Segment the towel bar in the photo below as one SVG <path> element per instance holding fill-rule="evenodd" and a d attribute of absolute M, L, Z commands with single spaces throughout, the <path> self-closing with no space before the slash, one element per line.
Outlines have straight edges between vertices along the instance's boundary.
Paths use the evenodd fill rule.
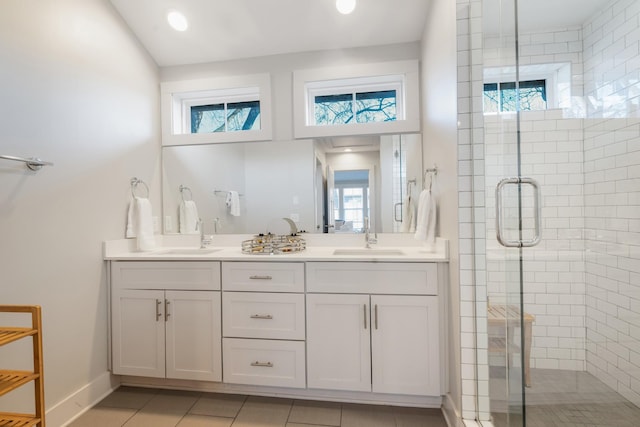
<path fill-rule="evenodd" d="M 44 166 L 53 166 L 53 163 L 51 162 L 44 161 L 38 158 L 25 158 L 13 156 L 4 155 L 0 155 L 1 160 L 2 159 L 16 161 L 24 162 L 29 169 L 33 171 L 38 171 Z"/>

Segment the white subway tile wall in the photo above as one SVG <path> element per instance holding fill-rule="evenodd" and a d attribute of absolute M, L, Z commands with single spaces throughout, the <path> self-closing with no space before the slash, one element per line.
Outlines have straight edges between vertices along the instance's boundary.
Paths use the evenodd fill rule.
<path fill-rule="evenodd" d="M 584 48 L 585 91 L 588 117 L 584 126 L 584 150 L 585 244 L 586 248 L 585 277 L 587 345 L 586 350 L 587 370 L 636 405 L 640 405 L 640 244 L 640 86 L 640 3 L 636 0 L 619 0 L 592 18 L 583 28 Z"/>
<path fill-rule="evenodd" d="M 458 112 L 458 141 L 459 231 L 461 344 L 462 416 L 465 420 L 490 420 L 490 412 L 488 386 L 489 374 L 487 361 L 487 339 L 486 322 L 486 276 L 484 264 L 485 245 L 484 212 L 484 166 L 482 96 L 483 85 L 482 76 L 482 0 L 457 0 L 458 105 L 462 107 Z M 480 319 L 477 323 L 476 316 Z"/>

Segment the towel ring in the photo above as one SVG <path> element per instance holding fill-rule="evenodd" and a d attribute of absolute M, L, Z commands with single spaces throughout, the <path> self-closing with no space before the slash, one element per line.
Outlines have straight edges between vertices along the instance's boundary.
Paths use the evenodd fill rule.
<path fill-rule="evenodd" d="M 188 200 L 193 200 L 192 192 L 190 188 L 186 186 L 182 185 L 180 185 L 179 189 L 183 201 L 188 201 L 185 198 L 185 192 L 188 191 L 189 193 L 189 198 Z"/>
<path fill-rule="evenodd" d="M 423 188 L 426 188 L 426 179 L 428 174 L 430 179 L 429 184 L 428 188 L 431 192 L 433 183 L 434 177 L 436 177 L 438 173 L 438 169 L 437 165 L 433 165 L 435 167 L 426 169 L 423 178 Z"/>
<path fill-rule="evenodd" d="M 131 187 L 131 191 L 132 197 L 136 198 L 135 191 L 137 189 L 138 184 L 142 184 L 146 190 L 146 197 L 148 198 L 150 193 L 149 188 L 145 182 L 135 177 L 132 177 L 130 181 Z"/>

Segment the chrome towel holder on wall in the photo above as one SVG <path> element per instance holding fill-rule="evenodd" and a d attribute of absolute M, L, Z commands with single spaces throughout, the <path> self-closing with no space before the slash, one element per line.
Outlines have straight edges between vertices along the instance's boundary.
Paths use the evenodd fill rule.
<path fill-rule="evenodd" d="M 10 160 L 15 161 L 19 161 L 25 163 L 28 168 L 33 171 L 38 171 L 44 166 L 53 166 L 53 163 L 51 162 L 44 161 L 36 157 L 31 158 L 15 157 L 17 156 L 0 155 L 0 159 Z"/>

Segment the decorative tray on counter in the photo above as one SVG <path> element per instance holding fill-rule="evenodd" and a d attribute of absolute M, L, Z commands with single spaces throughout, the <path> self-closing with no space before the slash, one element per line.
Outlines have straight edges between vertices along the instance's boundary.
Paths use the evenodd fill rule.
<path fill-rule="evenodd" d="M 306 247 L 306 243 L 304 239 L 296 234 L 284 235 L 264 234 L 260 234 L 249 240 L 242 241 L 242 254 L 263 255 L 280 254 L 302 252 Z"/>

